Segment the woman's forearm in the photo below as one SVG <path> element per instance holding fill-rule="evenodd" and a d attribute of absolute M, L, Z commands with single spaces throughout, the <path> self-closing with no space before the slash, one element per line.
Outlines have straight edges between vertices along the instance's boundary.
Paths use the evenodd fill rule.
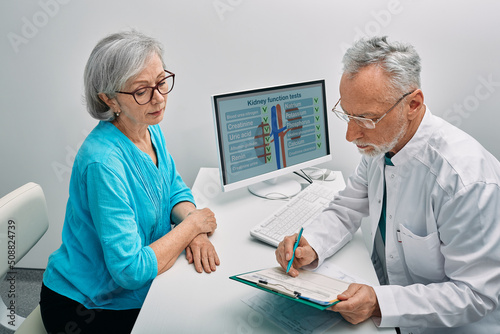
<path fill-rule="evenodd" d="M 202 233 L 211 234 L 217 226 L 213 212 L 208 209 L 197 210 L 193 204 L 189 202 L 182 202 L 173 207 L 172 214 L 172 221 L 177 225 L 174 229 L 150 245 L 156 255 L 158 266 L 158 275 L 172 267 L 176 260 L 183 251 L 191 242 L 195 237 Z"/>

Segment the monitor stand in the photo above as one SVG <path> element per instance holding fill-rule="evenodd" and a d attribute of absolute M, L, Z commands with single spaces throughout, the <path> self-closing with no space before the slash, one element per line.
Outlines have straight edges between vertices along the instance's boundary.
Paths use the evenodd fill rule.
<path fill-rule="evenodd" d="M 252 185 L 248 186 L 248 190 L 254 195 L 268 199 L 285 199 L 290 198 L 294 196 L 299 193 L 302 189 L 301 183 L 296 180 L 290 178 L 285 176 L 275 178 L 257 183 Z"/>

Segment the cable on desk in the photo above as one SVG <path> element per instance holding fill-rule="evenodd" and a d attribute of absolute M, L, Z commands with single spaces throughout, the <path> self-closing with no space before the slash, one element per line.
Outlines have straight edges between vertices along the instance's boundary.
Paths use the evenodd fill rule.
<path fill-rule="evenodd" d="M 303 178 L 304 179 L 310 184 L 314 183 L 313 182 L 313 180 L 301 169 L 299 170 L 303 173 L 301 174 L 297 173 L 299 172 L 294 171 L 294 174 L 298 175 L 298 176 Z"/>

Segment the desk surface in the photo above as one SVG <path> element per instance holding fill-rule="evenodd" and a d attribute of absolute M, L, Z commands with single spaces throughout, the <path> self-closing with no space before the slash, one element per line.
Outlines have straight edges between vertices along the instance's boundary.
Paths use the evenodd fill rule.
<path fill-rule="evenodd" d="M 258 241 L 250 236 L 249 229 L 281 206 L 284 202 L 261 199 L 250 194 L 246 188 L 225 193 L 221 193 L 218 168 L 201 168 L 193 187 L 193 193 L 199 208 L 208 207 L 216 214 L 218 228 L 210 239 L 217 249 L 221 264 L 214 273 L 199 275 L 182 254 L 171 269 L 155 278 L 132 332 L 136 334 L 169 332 L 176 333 L 284 333 L 281 329 L 243 303 L 241 299 L 255 293 L 254 289 L 229 279 L 232 275 L 278 265 L 274 254 L 275 248 Z M 358 231 L 352 241 L 334 256 L 327 260 L 345 269 L 350 273 L 366 280 L 374 285 L 378 284 L 373 268 L 360 231 Z M 343 320 L 326 333 L 396 333 L 391 329 L 378 329 L 370 319 L 359 325 L 354 326 Z M 344 188 L 345 184 L 341 173 L 337 173 L 336 180 L 328 183 L 337 190 Z"/>

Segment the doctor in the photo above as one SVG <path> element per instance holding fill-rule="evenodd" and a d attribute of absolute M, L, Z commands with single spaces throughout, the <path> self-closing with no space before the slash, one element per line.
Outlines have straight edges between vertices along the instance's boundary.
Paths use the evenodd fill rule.
<path fill-rule="evenodd" d="M 405 44 L 388 42 L 386 37 L 359 40 L 346 53 L 343 59 L 344 71 L 340 83 L 340 99 L 333 110 L 338 117 L 348 122 L 346 139 L 355 144 L 362 155 L 361 162 L 348 181 L 346 187 L 320 216 L 304 230 L 290 274 L 297 277 L 299 267 L 315 268 L 349 242 L 361 223 L 362 218 L 368 216 L 370 221 L 372 258 L 381 286 L 353 284 L 339 296 L 341 302 L 330 308 L 355 325 L 371 317 L 379 327 L 397 327 L 401 333 L 500 333 L 500 163 L 473 138 L 431 113 L 424 103 L 424 96 L 420 86 L 420 58 L 413 47 Z M 280 243 L 276 252 L 277 260 L 284 269 L 291 258 L 296 236 L 289 236 Z"/>

